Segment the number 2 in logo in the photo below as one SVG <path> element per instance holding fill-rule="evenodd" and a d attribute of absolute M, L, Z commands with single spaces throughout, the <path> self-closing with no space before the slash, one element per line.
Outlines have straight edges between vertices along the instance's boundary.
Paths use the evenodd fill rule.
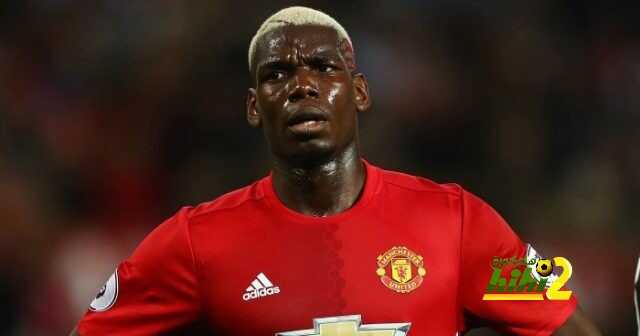
<path fill-rule="evenodd" d="M 561 267 L 563 271 L 557 279 L 551 283 L 551 286 L 547 289 L 546 293 L 546 297 L 550 300 L 568 300 L 572 294 L 572 290 L 560 290 L 566 283 L 570 278 L 572 274 L 572 267 L 570 262 L 566 258 L 562 257 L 555 257 L 553 259 L 555 266 Z"/>

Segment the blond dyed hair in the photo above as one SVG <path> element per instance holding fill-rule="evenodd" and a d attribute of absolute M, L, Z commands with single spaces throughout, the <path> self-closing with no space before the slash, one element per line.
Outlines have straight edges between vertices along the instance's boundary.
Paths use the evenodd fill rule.
<path fill-rule="evenodd" d="M 256 33 L 251 40 L 248 52 L 248 63 L 250 71 L 251 69 L 251 63 L 256 51 L 256 45 L 258 40 L 271 31 L 278 28 L 289 25 L 299 26 L 300 25 L 317 25 L 332 28 L 337 32 L 339 41 L 346 39 L 350 46 L 352 46 L 352 42 L 346 30 L 334 19 L 330 16 L 320 11 L 306 7 L 298 6 L 294 6 L 283 9 L 277 12 L 264 21 Z"/>

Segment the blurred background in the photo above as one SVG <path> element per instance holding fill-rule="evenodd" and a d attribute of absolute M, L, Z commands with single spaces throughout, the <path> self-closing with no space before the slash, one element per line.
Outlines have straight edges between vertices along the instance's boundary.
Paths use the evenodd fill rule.
<path fill-rule="evenodd" d="M 383 167 L 425 176 L 440 182 L 457 182 L 487 200 L 509 221 L 517 233 L 546 257 L 565 256 L 573 263 L 574 273 L 570 283 L 585 310 L 608 335 L 630 335 L 635 332 L 632 292 L 634 264 L 640 251 L 640 94 L 640 32 L 638 3 L 551 0 L 523 2 L 451 0 L 407 1 L 299 1 L 138 1 L 4 0 L 0 5 L 0 258 L 5 267 L 0 271 L 0 335 L 63 335 L 69 331 L 120 260 L 127 257 L 144 235 L 183 205 L 201 203 L 260 178 L 269 172 L 268 152 L 260 132 L 246 126 L 244 104 L 247 88 L 253 85 L 247 69 L 247 47 L 262 20 L 285 5 L 302 4 L 326 11 L 345 26 L 354 41 L 359 70 L 367 74 L 373 94 L 374 108 L 361 117 L 362 148 L 367 160 Z M 481 329 L 470 335 L 494 335 Z"/>

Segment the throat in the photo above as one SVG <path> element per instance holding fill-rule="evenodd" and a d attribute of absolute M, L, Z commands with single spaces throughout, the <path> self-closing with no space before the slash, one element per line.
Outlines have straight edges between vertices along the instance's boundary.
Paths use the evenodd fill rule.
<path fill-rule="evenodd" d="M 287 207 L 295 211 L 306 215 L 322 217 L 338 214 L 351 208 L 358 200 L 364 188 L 365 176 L 365 169 L 362 161 L 358 156 L 353 157 L 336 159 L 311 168 L 298 168 L 275 165 L 273 175 L 273 185 L 277 196 Z"/>

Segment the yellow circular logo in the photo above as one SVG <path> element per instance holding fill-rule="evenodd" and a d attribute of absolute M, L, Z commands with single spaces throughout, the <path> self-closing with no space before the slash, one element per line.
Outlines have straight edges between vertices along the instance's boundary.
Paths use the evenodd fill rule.
<path fill-rule="evenodd" d="M 383 254 L 377 257 L 377 268 L 376 273 L 380 278 L 381 281 L 386 287 L 399 293 L 408 293 L 416 289 L 421 285 L 426 274 L 426 269 L 424 266 L 423 257 L 403 246 L 396 246 L 387 251 Z"/>
<path fill-rule="evenodd" d="M 549 276 L 552 272 L 553 271 L 553 267 L 551 261 L 548 259 L 544 259 L 540 258 L 536 263 L 536 271 L 540 276 L 545 277 Z"/>

